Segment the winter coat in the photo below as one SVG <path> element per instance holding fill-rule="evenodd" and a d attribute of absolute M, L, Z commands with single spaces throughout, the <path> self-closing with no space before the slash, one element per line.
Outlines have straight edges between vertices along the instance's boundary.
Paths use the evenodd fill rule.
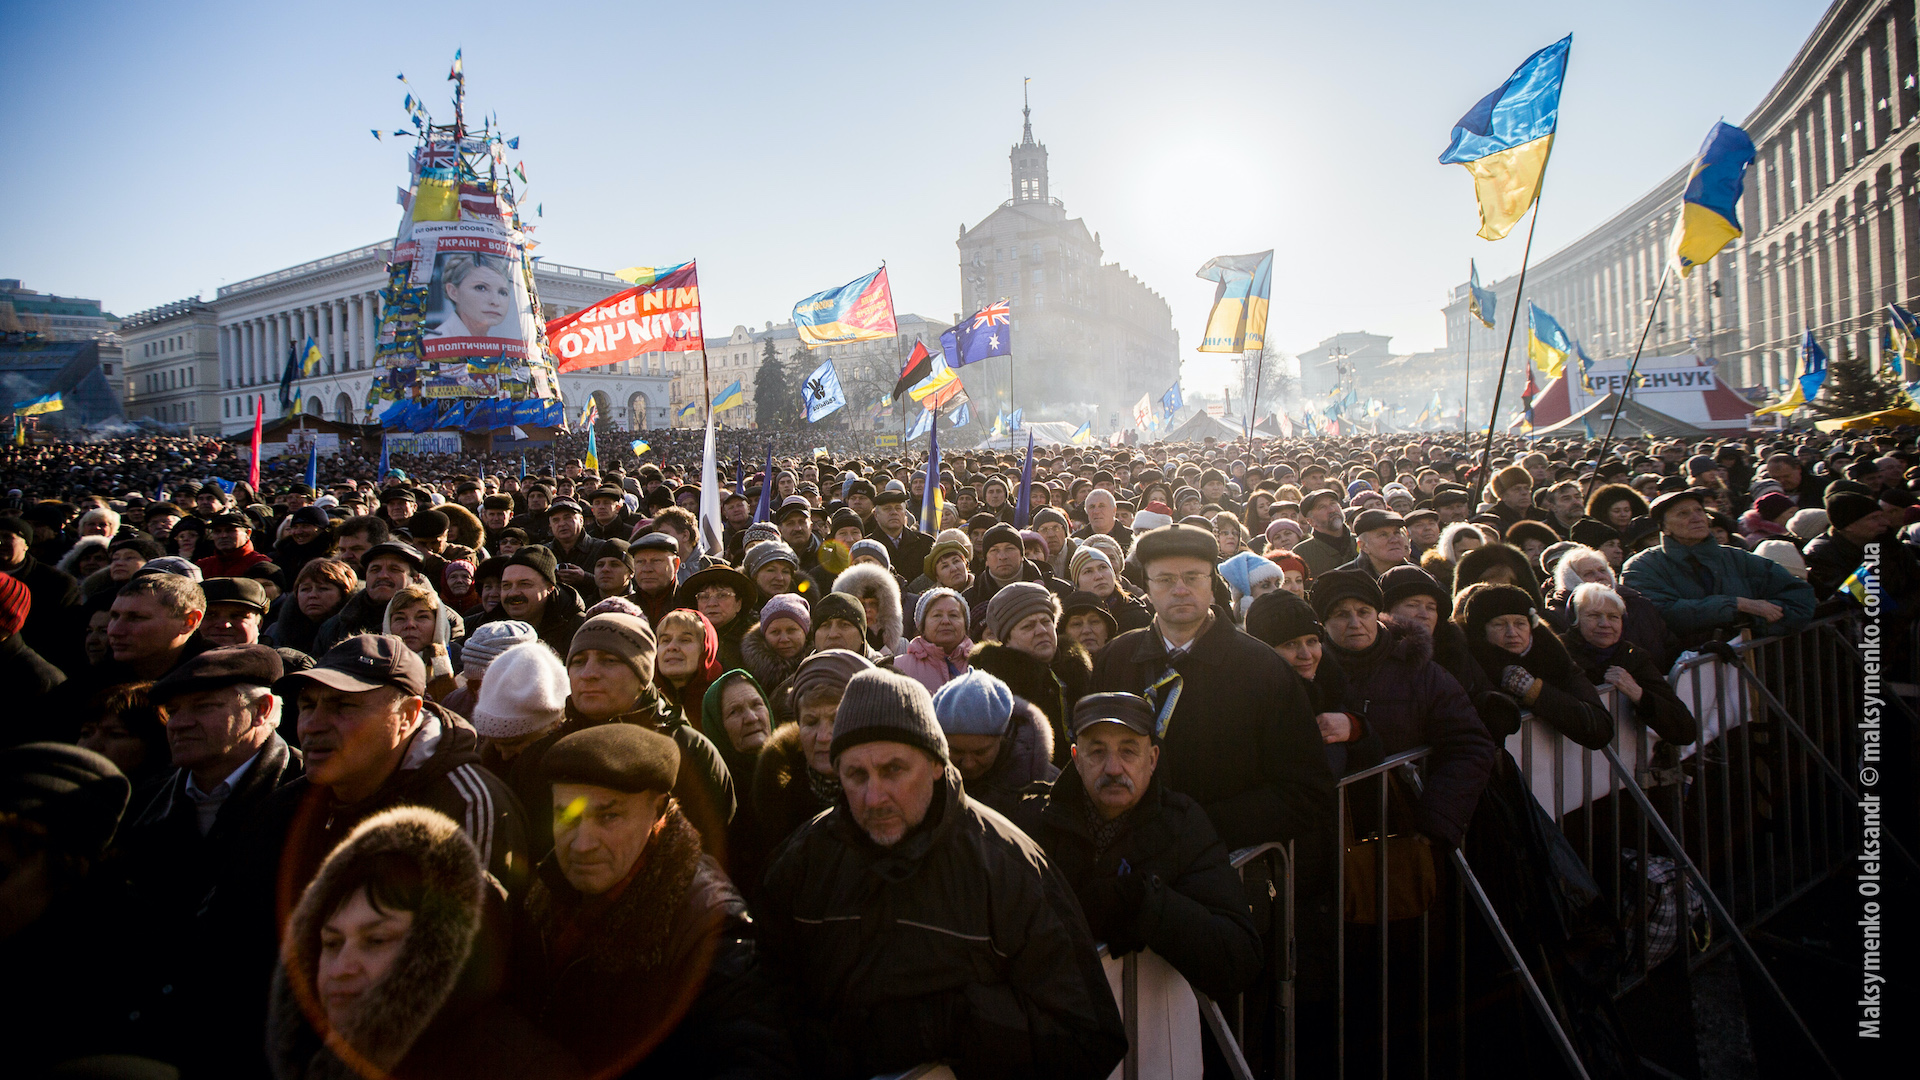
<path fill-rule="evenodd" d="M 645 686 L 633 708 L 603 721 L 593 721 L 578 713 L 569 697 L 563 722 L 504 763 L 490 746 L 482 762 L 497 770 L 525 807 L 536 862 L 553 850 L 551 785 L 541 774 L 541 762 L 554 744 L 568 735 L 607 723 L 631 723 L 671 737 L 680 749 L 680 765 L 672 794 L 705 840 L 709 852 L 723 852 L 727 825 L 733 817 L 735 806 L 734 782 L 717 748 L 688 721 L 680 709 L 666 701 L 652 686 Z"/>
<path fill-rule="evenodd" d="M 1306 562 L 1310 579 L 1317 578 L 1351 560 L 1358 554 L 1357 540 L 1351 530 L 1334 535 L 1324 534 L 1315 529 L 1310 531 L 1310 535 L 1293 549 L 1294 554 Z"/>
<path fill-rule="evenodd" d="M 327 530 L 323 530 L 305 545 L 299 544 L 287 538 L 280 539 L 273 547 L 273 561 L 280 569 L 284 579 L 283 587 L 289 588 L 307 563 L 316 559 L 325 558 L 334 546 L 334 539 Z"/>
<path fill-rule="evenodd" d="M 540 620 L 535 626 L 536 636 L 564 659 L 569 653 L 573 636 L 585 619 L 584 615 L 585 607 L 579 593 L 569 586 L 562 584 L 556 586 L 554 592 L 548 597 Z M 486 623 L 516 619 L 503 604 L 468 625 L 469 634 L 476 627 Z"/>
<path fill-rule="evenodd" d="M 277 614 L 261 634 L 260 641 L 273 647 L 291 648 L 312 656 L 317 656 L 314 646 L 323 623 L 316 623 L 299 610 L 298 602 L 276 603 Z M 283 601 L 289 598 L 282 596 Z"/>
<path fill-rule="evenodd" d="M 838 792 L 837 778 L 822 782 L 809 776 L 809 766 L 801 742 L 799 725 L 787 723 L 776 728 L 756 759 L 752 783 L 751 800 L 760 831 L 762 849 L 771 854 L 805 823 L 832 806 L 832 799 L 822 792 Z"/>
<path fill-rule="evenodd" d="M 898 541 L 887 536 L 884 531 L 873 525 L 870 519 L 865 532 L 867 537 L 875 540 L 888 550 L 890 566 L 899 572 L 918 571 L 931 551 L 934 544 L 934 536 L 910 527 L 904 527 Z"/>
<path fill-rule="evenodd" d="M 1003 585 L 990 574 L 981 569 L 975 576 L 974 582 L 962 594 L 969 606 L 970 616 L 969 635 L 977 641 L 984 637 L 986 630 L 986 614 L 990 601 Z M 1063 602 L 1071 591 L 1066 582 L 1056 578 L 1038 562 L 1025 558 L 1021 564 L 1021 575 L 1018 580 L 1041 584 Z"/>
<path fill-rule="evenodd" d="M 505 909 L 455 822 L 420 806 L 391 810 L 351 836 L 324 866 L 293 912 L 285 937 L 284 959 L 273 976 L 268 1026 L 268 1054 L 275 1080 L 353 1080 L 361 1074 L 341 1057 L 333 1040 L 341 1040 L 377 1072 L 401 1080 L 416 1078 L 574 1077 L 582 1074 L 566 1053 L 505 1002 L 506 962 L 511 947 Z M 325 1043 L 318 1029 L 326 1026 L 315 992 L 322 925 L 331 912 L 322 909 L 349 860 L 376 855 L 407 860 L 420 869 L 425 895 L 390 970 L 356 1002 L 348 1030 L 331 1030 Z"/>
<path fill-rule="evenodd" d="M 1865 558 L 1865 548 L 1830 529 L 1807 544 L 1805 554 L 1809 581 L 1817 598 L 1824 601 L 1834 596 L 1846 579 L 1862 566 Z M 1878 545 L 1878 583 L 1883 604 L 1892 611 L 1906 607 L 1911 619 L 1911 605 L 1920 595 L 1920 563 L 1913 551 L 1900 541 L 1897 534 L 1890 530 L 1875 538 Z"/>
<path fill-rule="evenodd" d="M 1612 587 L 1625 604 L 1624 637 L 1638 643 L 1643 653 L 1649 655 L 1657 668 L 1667 670 L 1682 651 L 1679 640 L 1656 606 L 1640 592 L 1623 584 L 1616 584 Z M 1562 635 L 1570 641 L 1577 619 L 1571 604 L 1571 590 L 1557 590 L 1546 598 L 1547 613 L 1557 625 L 1570 628 L 1571 633 Z"/>
<path fill-rule="evenodd" d="M 958 1075 L 1099 1080 L 1124 1057 L 1127 1037 L 1089 933 L 1070 890 L 1038 846 L 1003 817 L 964 795 L 958 773 L 949 765 L 922 823 L 889 848 L 880 848 L 855 824 L 843 799 L 788 840 L 769 871 L 758 940 L 769 970 L 788 993 L 790 1029 L 808 1076 L 863 1079 L 938 1059 L 950 1063 Z"/>
<path fill-rule="evenodd" d="M 1650 654 L 1627 635 L 1607 650 L 1596 649 L 1576 632 L 1566 640 L 1567 651 L 1595 687 L 1605 686 L 1605 673 L 1609 667 L 1619 666 L 1642 688 L 1642 698 L 1634 707 L 1636 718 L 1666 742 L 1683 746 L 1698 741 L 1700 724 Z M 1625 695 L 1616 692 L 1620 701 L 1626 702 Z"/>
<path fill-rule="evenodd" d="M 969 656 L 970 667 L 998 677 L 1007 684 L 1012 693 L 1038 707 L 1053 729 L 1052 759 L 1055 764 L 1064 768 L 1069 758 L 1070 735 L 1069 728 L 1074 706 L 1089 690 L 1092 662 L 1082 646 L 1064 639 L 1059 640 L 1052 662 L 1044 662 L 1001 643 L 988 641 L 975 645 Z"/>
<path fill-rule="evenodd" d="M 1532 642 L 1526 655 L 1515 655 L 1483 639 L 1469 639 L 1469 649 L 1488 679 L 1496 686 L 1504 686 L 1504 673 L 1509 666 L 1520 666 L 1540 681 L 1540 694 L 1529 707 L 1535 718 L 1544 721 L 1581 746 L 1597 750 L 1609 744 L 1615 735 L 1616 723 L 1594 688 L 1550 626 L 1537 617 L 1532 620 Z M 1513 731 L 1493 729 L 1490 734 L 1503 741 Z"/>
<path fill-rule="evenodd" d="M 42 657 L 17 633 L 0 640 L 0 687 L 5 687 L 10 710 L 17 710 L 14 718 L 0 727 L 0 747 L 31 740 L 28 726 L 19 722 L 23 717 L 30 723 L 43 712 L 45 702 L 54 689 L 66 681 L 66 675 Z"/>
<path fill-rule="evenodd" d="M 1120 635 L 1101 652 L 1088 691 L 1122 691 L 1148 696 L 1158 709 L 1167 697 L 1149 689 L 1170 670 L 1181 677 L 1179 697 L 1165 725 L 1158 776 L 1172 790 L 1188 795 L 1201 805 L 1230 850 L 1271 841 L 1296 840 L 1301 869 L 1299 896 L 1311 896 L 1324 884 L 1325 856 L 1331 850 L 1335 784 L 1303 682 L 1272 648 L 1234 628 L 1228 618 L 1216 608 L 1211 623 L 1183 655 L 1169 665 L 1162 636 L 1152 627 Z"/>
<path fill-rule="evenodd" d="M 1658 546 L 1636 554 L 1625 563 L 1623 581 L 1652 602 L 1685 645 L 1699 644 L 1718 631 L 1754 630 L 1757 636 L 1797 632 L 1812 616 L 1815 596 L 1813 588 L 1770 559 L 1707 539 L 1690 548 L 1664 535 Z M 1780 605 L 1785 616 L 1774 624 L 1737 611 L 1736 599 L 1742 597 L 1763 600 Z M 1704 584 L 1693 569 L 1696 560 L 1704 570 Z"/>
<path fill-rule="evenodd" d="M 849 566 L 835 578 L 832 591 L 846 594 L 860 600 L 874 599 L 879 617 L 876 624 L 868 627 L 868 641 L 877 648 L 889 654 L 898 652 L 904 647 L 903 628 L 907 620 L 902 610 L 902 595 L 899 581 L 889 569 L 872 564 Z"/>
<path fill-rule="evenodd" d="M 1044 714 L 1030 703 L 1016 696 L 1009 731 L 1002 739 L 999 753 L 994 764 L 983 777 L 964 783 L 967 796 L 1010 818 L 1028 786 L 1038 782 L 1052 782 L 1062 771 L 1051 763 L 1056 751 L 1053 729 Z"/>
<path fill-rule="evenodd" d="M 1076 894 L 1095 940 L 1105 943 L 1114 957 L 1148 948 L 1169 962 L 1197 991 L 1224 999 L 1248 987 L 1262 968 L 1264 956 L 1240 878 L 1205 812 L 1191 799 L 1150 780 L 1139 802 L 1121 818 L 1107 848 L 1097 849 L 1090 825 L 1093 812 L 1079 772 L 1069 767 L 1054 783 L 1031 787 L 1010 818 L 1041 846 Z M 1136 902 L 1117 881 L 1128 874 L 1143 883 Z"/>
<path fill-rule="evenodd" d="M 5 571 L 28 587 L 31 605 L 20 635 L 41 656 L 64 671 L 78 675 L 85 667 L 85 655 L 70 610 L 81 602 L 80 583 L 72 576 L 27 554 L 20 565 Z"/>
<path fill-rule="evenodd" d="M 1131 551 L 1135 534 L 1132 528 L 1116 520 L 1107 534 L 1115 540 L 1124 554 Z M 1087 525 L 1073 532 L 1072 537 L 1076 540 L 1084 542 L 1095 535 L 1091 526 Z"/>
<path fill-rule="evenodd" d="M 557 540 L 548 543 L 558 566 L 576 566 L 585 572 L 585 577 L 579 585 L 570 587 L 576 590 L 585 606 L 590 606 L 602 598 L 593 577 L 593 570 L 605 547 L 604 541 L 594 538 L 583 531 L 573 548 L 563 552 Z M 671 596 L 671 588 L 667 594 Z"/>
<path fill-rule="evenodd" d="M 336 645 L 350 637 L 362 634 L 382 634 L 385 623 L 387 601 L 375 601 L 368 596 L 366 587 L 362 584 L 335 614 L 322 623 L 314 635 L 309 655 L 319 658 Z"/>
<path fill-rule="evenodd" d="M 121 853 L 115 870 L 127 879 L 135 902 L 122 914 L 138 924 L 144 947 L 138 959 L 126 958 L 123 967 L 137 996 L 130 1015 L 151 1055 L 194 1072 L 217 1061 L 223 1040 L 231 1036 L 219 1003 L 233 991 L 216 976 L 227 969 L 215 960 L 225 929 L 212 921 L 205 901 L 241 846 L 240 840 L 270 798 L 302 774 L 302 755 L 276 734 L 270 736 L 221 806 L 208 833 L 199 833 L 197 805 L 185 794 L 186 770 L 175 769 L 133 795 L 115 843 Z"/>
<path fill-rule="evenodd" d="M 98 718 L 100 693 L 109 687 L 151 680 L 137 673 L 127 664 L 114 660 L 110 655 L 97 665 L 75 669 L 69 678 L 48 690 L 41 699 L 36 715 L 15 706 L 0 721 L 6 724 L 6 740 L 12 743 L 36 741 L 77 742 L 81 727 Z M 197 631 L 190 634 L 161 677 L 213 647 Z"/>
<path fill-rule="evenodd" d="M 1773 522 L 1762 516 L 1757 509 L 1749 509 L 1740 514 L 1738 521 L 1738 532 L 1752 542 L 1770 538 L 1792 539 L 1784 525 Z"/>
<path fill-rule="evenodd" d="M 221 552 L 216 549 L 211 555 L 194 560 L 205 578 L 222 577 L 244 577 L 254 566 L 272 561 L 269 555 L 256 551 L 250 541 L 230 552 Z"/>
<path fill-rule="evenodd" d="M 741 640 L 741 654 L 743 665 L 761 686 L 769 689 L 769 702 L 776 724 L 791 720 L 792 716 L 787 710 L 782 690 L 811 651 L 810 645 L 805 647 L 791 659 L 783 659 L 768 645 L 757 621 Z"/>
<path fill-rule="evenodd" d="M 1459 846 L 1488 776 L 1497 747 L 1465 691 L 1455 679 L 1433 661 L 1432 637 L 1416 627 L 1395 628 L 1382 625 L 1371 648 L 1353 653 L 1328 644 L 1321 666 L 1336 663 L 1346 680 L 1344 711 L 1358 717 L 1362 726 L 1360 745 L 1350 744 L 1350 771 L 1423 745 L 1432 749 L 1423 772 L 1426 785 L 1415 812 L 1414 826 L 1422 833 L 1450 846 Z"/>
<path fill-rule="evenodd" d="M 756 625 L 753 613 L 744 608 L 726 625 L 715 628 L 718 641 L 718 659 L 722 671 L 746 668 L 742 648 L 743 640 L 748 631 Z"/>
<path fill-rule="evenodd" d="M 970 655 L 974 646 L 971 638 L 964 638 L 950 651 L 944 651 L 923 637 L 917 636 L 892 658 L 891 666 L 895 671 L 919 681 L 932 694 L 947 682 L 964 674 L 970 669 Z"/>
<path fill-rule="evenodd" d="M 524 998 L 541 1029 L 596 1076 L 687 1078 L 748 1075 L 762 1077 L 794 1075 L 791 1050 L 772 985 L 757 966 L 746 904 L 714 860 L 702 852 L 700 834 L 671 802 L 633 875 L 606 895 L 585 898 L 568 883 L 553 854 L 543 860 L 527 901 L 527 914 L 538 936 L 542 985 Z"/>

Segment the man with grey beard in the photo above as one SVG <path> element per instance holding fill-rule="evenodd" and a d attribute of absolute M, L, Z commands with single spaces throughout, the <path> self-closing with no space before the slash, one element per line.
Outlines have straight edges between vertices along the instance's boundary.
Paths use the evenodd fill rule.
<path fill-rule="evenodd" d="M 1148 949 L 1169 963 L 1196 989 L 1220 999 L 1250 986 L 1262 966 L 1260 941 L 1227 850 L 1203 810 L 1191 798 L 1163 787 L 1154 776 L 1160 753 L 1153 711 L 1144 698 L 1128 693 L 1101 693 L 1084 696 L 1074 708 L 1072 766 L 1053 782 L 1032 784 L 1011 818 L 1039 844 L 1074 889 L 1095 939 L 1106 943 L 1111 957 Z"/>

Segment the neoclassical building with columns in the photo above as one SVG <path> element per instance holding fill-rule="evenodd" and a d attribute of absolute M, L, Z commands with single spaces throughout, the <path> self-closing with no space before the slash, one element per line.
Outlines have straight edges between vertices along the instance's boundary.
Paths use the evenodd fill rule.
<path fill-rule="evenodd" d="M 382 241 L 222 286 L 211 303 L 178 301 L 132 317 L 150 334 L 166 335 L 176 319 L 184 326 L 212 322 L 211 376 L 188 386 L 169 386 L 163 423 L 197 416 L 196 430 L 229 434 L 249 429 L 263 398 L 268 420 L 282 416 L 279 385 L 291 349 L 311 336 L 323 357 L 315 374 L 297 379 L 303 411 L 345 422 L 357 422 L 363 415 L 371 382 L 378 370 L 373 364 L 380 312 L 379 290 L 385 285 L 392 241 Z M 671 382 L 658 356 L 560 376 L 564 400 L 575 411 L 591 396 L 599 398 L 601 414 L 628 428 L 668 426 Z M 630 286 L 610 273 L 541 261 L 535 264 L 536 284 L 547 319 L 569 314 Z M 139 401 L 139 383 L 130 380 L 133 415 L 149 415 Z"/>

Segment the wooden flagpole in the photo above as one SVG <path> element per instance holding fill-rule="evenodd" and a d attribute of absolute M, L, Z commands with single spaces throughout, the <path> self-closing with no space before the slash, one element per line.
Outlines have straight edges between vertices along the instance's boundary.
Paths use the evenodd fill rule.
<path fill-rule="evenodd" d="M 1483 447 L 1481 484 L 1491 480 L 1491 450 L 1495 433 L 1498 428 L 1498 412 L 1503 396 L 1504 384 L 1510 361 L 1511 345 L 1517 325 L 1519 311 L 1524 295 L 1524 284 L 1530 261 L 1530 253 L 1538 218 L 1541 192 L 1536 191 L 1523 259 L 1515 290 L 1501 366 L 1491 410 L 1487 436 Z M 1543 162 L 1541 185 L 1543 191 L 1545 166 Z"/>
<path fill-rule="evenodd" d="M 1671 274 L 1671 263 L 1663 273 L 1649 308 L 1627 375 L 1620 392 L 1616 396 L 1616 405 L 1606 431 L 1602 438 L 1594 459 L 1596 464 L 1593 474 L 1589 476 L 1585 495 L 1590 495 L 1598 474 L 1598 464 L 1605 459 L 1605 453 L 1623 409 L 1626 398 L 1633 388 L 1637 365 Z"/>

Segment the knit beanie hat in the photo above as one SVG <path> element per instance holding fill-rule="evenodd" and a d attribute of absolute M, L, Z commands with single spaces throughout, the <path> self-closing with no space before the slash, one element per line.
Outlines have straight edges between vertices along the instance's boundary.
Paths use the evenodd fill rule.
<path fill-rule="evenodd" d="M 488 669 L 492 674 L 482 685 L 470 719 L 476 732 L 485 737 L 505 740 L 553 728 L 565 719 L 565 706 L 570 691 L 567 668 L 545 643 L 531 641 L 518 643 L 500 653 Z"/>
<path fill-rule="evenodd" d="M 762 629 L 778 618 L 785 618 L 797 623 L 804 633 L 811 634 L 812 622 L 807 603 L 800 595 L 791 593 L 785 593 L 769 598 L 761 608 L 759 619 Z"/>
<path fill-rule="evenodd" d="M 0 813 L 16 815 L 42 827 L 59 851 L 92 858 L 101 855 L 114 835 L 131 793 L 130 782 L 111 761 L 96 752 L 72 745 L 44 742 L 23 744 L 0 751 Z"/>
<path fill-rule="evenodd" d="M 830 751 L 835 762 L 845 750 L 868 742 L 892 741 L 918 747 L 945 763 L 949 760 L 947 741 L 936 717 L 930 696 L 921 682 L 888 670 L 875 669 L 858 672 L 848 683 L 837 711 Z"/>
<path fill-rule="evenodd" d="M 816 627 L 832 619 L 839 619 L 853 624 L 864 638 L 867 629 L 864 605 L 859 598 L 844 592 L 832 592 L 821 598 L 812 612 L 812 622 Z"/>
<path fill-rule="evenodd" d="M 644 618 L 624 614 L 604 613 L 587 619 L 573 637 L 567 655 L 568 660 L 584 649 L 597 649 L 617 656 L 629 665 L 645 684 L 652 680 L 655 639 L 652 629 Z"/>
<path fill-rule="evenodd" d="M 164 573 L 183 577 L 196 582 L 204 580 L 201 569 L 189 560 L 176 556 L 164 556 L 148 560 L 134 576 L 151 573 Z"/>
<path fill-rule="evenodd" d="M 507 562 L 506 567 L 522 566 L 532 569 L 551 585 L 557 585 L 557 565 L 555 557 L 549 549 L 540 545 L 528 545 L 517 549 Z"/>
<path fill-rule="evenodd" d="M 1325 631 L 1307 602 L 1291 592 L 1278 590 L 1256 598 L 1246 614 L 1246 633 L 1271 646 L 1275 646 L 1308 634 L 1324 637 Z"/>
<path fill-rule="evenodd" d="M 1830 527 L 1837 530 L 1846 528 L 1878 510 L 1878 503 L 1872 497 L 1851 492 L 1842 491 L 1836 494 L 1829 494 L 1825 501 L 1825 507 Z"/>
<path fill-rule="evenodd" d="M 809 693 L 822 688 L 843 691 L 848 681 L 861 671 L 873 669 L 874 665 L 860 654 L 844 649 L 828 649 L 809 655 L 791 677 L 789 688 L 790 700 L 796 712 L 801 701 Z"/>
<path fill-rule="evenodd" d="M 945 530 L 935 542 L 922 564 L 922 572 L 929 578 L 935 578 L 935 570 L 941 558 L 949 552 L 958 552 L 966 559 L 971 560 L 971 544 L 960 530 Z"/>
<path fill-rule="evenodd" d="M 798 569 L 800 561 L 792 548 L 783 541 L 774 540 L 755 545 L 746 554 L 744 560 L 747 577 L 752 578 L 768 563 L 775 561 L 786 561 Z"/>
<path fill-rule="evenodd" d="M 1820 508 L 1804 508 L 1797 511 L 1788 519 L 1786 527 L 1789 533 L 1803 542 L 1811 540 L 1826 531 L 1828 524 L 1828 512 Z"/>
<path fill-rule="evenodd" d="M 986 613 L 986 630 L 989 637 L 1004 643 L 1011 632 L 1021 621 L 1037 613 L 1044 613 L 1056 621 L 1059 615 L 1058 602 L 1050 591 L 1038 583 L 1021 581 L 1002 587 L 989 601 Z"/>
<path fill-rule="evenodd" d="M 1494 618 L 1509 615 L 1533 616 L 1535 610 L 1532 598 L 1525 590 L 1513 585 L 1478 583 L 1465 592 L 1465 613 L 1470 639 L 1483 638 L 1486 625 Z"/>
<path fill-rule="evenodd" d="M 1248 599 L 1254 585 L 1265 580 L 1282 578 L 1281 569 L 1259 554 L 1243 551 L 1219 564 L 1220 573 L 1230 586 L 1236 599 Z"/>
<path fill-rule="evenodd" d="M 849 562 L 863 554 L 871 556 L 877 559 L 881 565 L 891 569 L 891 559 L 886 547 L 876 539 L 868 538 L 856 542 L 849 548 Z"/>
<path fill-rule="evenodd" d="M 1334 570 L 1320 576 L 1313 584 L 1310 598 L 1313 610 L 1319 619 L 1324 620 L 1337 603 L 1344 599 L 1359 599 L 1377 611 L 1382 609 L 1384 605 L 1381 587 L 1369 574 L 1359 570 Z"/>
<path fill-rule="evenodd" d="M 743 547 L 750 548 L 759 542 L 778 541 L 780 537 L 778 527 L 770 522 L 756 522 L 748 527 L 742 535 Z"/>
<path fill-rule="evenodd" d="M 1433 597 L 1437 606 L 1439 619 L 1444 621 L 1450 618 L 1452 610 L 1452 598 L 1432 575 L 1420 567 L 1409 565 L 1400 565 L 1391 568 L 1382 575 L 1379 582 L 1383 599 L 1382 611 L 1390 609 L 1402 600 L 1418 595 Z"/>
<path fill-rule="evenodd" d="M 1081 572 L 1087 564 L 1097 561 L 1106 564 L 1111 570 L 1113 562 L 1105 553 L 1090 545 L 1082 545 L 1075 552 L 1068 564 L 1070 582 L 1077 586 Z"/>
<path fill-rule="evenodd" d="M 482 624 L 475 628 L 467 638 L 462 648 L 462 674 L 470 678 L 484 677 L 491 663 L 506 651 L 516 645 L 537 640 L 537 632 L 529 623 L 516 620 L 504 620 Z"/>
<path fill-rule="evenodd" d="M 959 604 L 963 624 L 970 625 L 971 621 L 970 606 L 965 597 L 953 589 L 944 587 L 935 587 L 921 594 L 916 603 L 914 615 L 914 627 L 916 635 L 923 633 L 926 616 L 932 602 L 942 598 L 951 598 Z"/>
<path fill-rule="evenodd" d="M 988 529 L 982 538 L 980 549 L 983 554 L 991 551 L 996 545 L 1009 544 L 1024 553 L 1024 542 L 1019 532 L 1012 525 L 1002 522 Z"/>
<path fill-rule="evenodd" d="M 605 597 L 588 608 L 584 614 L 585 619 L 604 613 L 615 613 L 628 615 L 644 619 L 646 614 L 643 609 L 629 599 L 619 596 Z"/>
<path fill-rule="evenodd" d="M 1036 530 L 1043 525 L 1049 523 L 1056 524 L 1070 532 L 1072 527 L 1065 514 L 1052 506 L 1047 506 L 1035 511 L 1031 520 L 1032 527 Z"/>
<path fill-rule="evenodd" d="M 932 697 L 933 707 L 942 731 L 948 735 L 1004 735 L 1010 725 L 1014 696 L 1006 683 L 991 674 L 974 669 L 946 682 Z"/>
<path fill-rule="evenodd" d="M 0 637 L 11 637 L 19 633 L 25 623 L 31 608 L 31 595 L 26 585 L 10 574 L 0 573 Z"/>
<path fill-rule="evenodd" d="M 1795 509 L 1795 504 L 1792 498 L 1780 491 L 1771 491 L 1758 497 L 1752 506 L 1760 517 L 1768 521 L 1773 521 L 1782 514 Z"/>
<path fill-rule="evenodd" d="M 1775 562 L 1803 581 L 1807 579 L 1808 572 L 1804 557 L 1800 549 L 1788 540 L 1775 538 L 1761 541 L 1754 549 L 1754 554 Z"/>

